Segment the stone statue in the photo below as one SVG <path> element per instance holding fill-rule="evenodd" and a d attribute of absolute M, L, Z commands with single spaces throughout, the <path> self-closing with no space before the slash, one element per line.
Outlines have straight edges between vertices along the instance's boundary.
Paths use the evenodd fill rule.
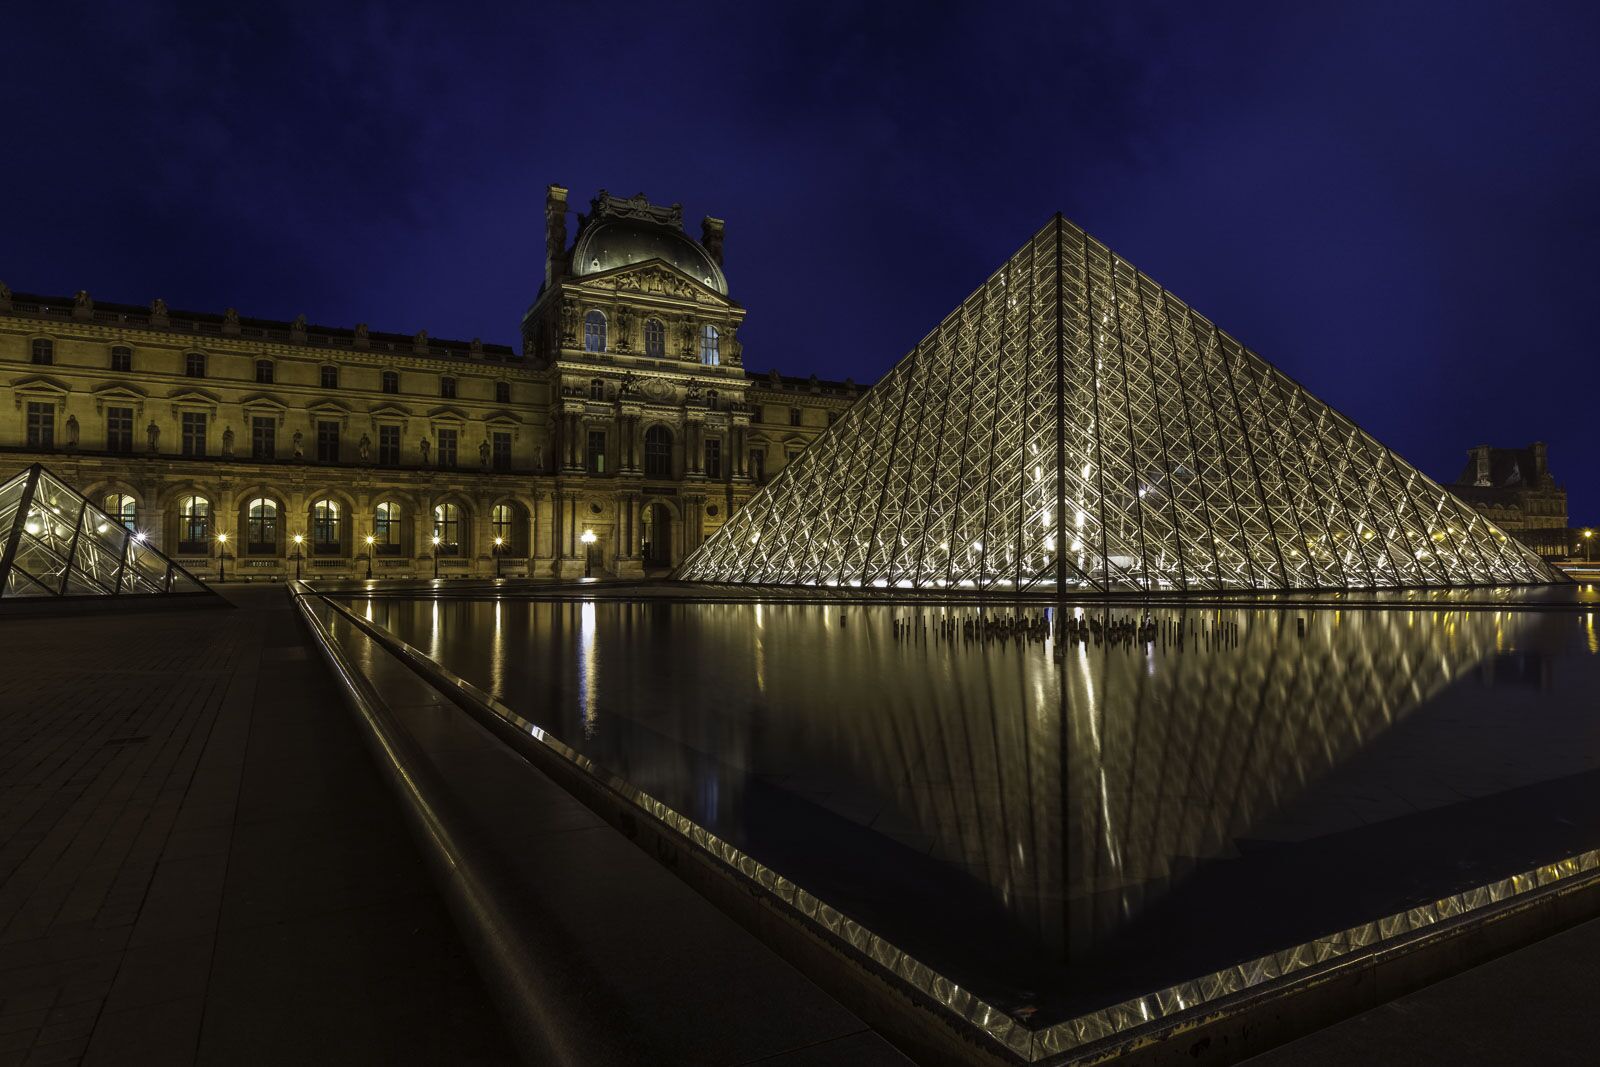
<path fill-rule="evenodd" d="M 303 432 L 297 429 L 292 436 L 292 454 L 295 459 L 302 459 L 304 454 L 303 445 Z"/>
<path fill-rule="evenodd" d="M 164 299 L 158 297 L 151 302 L 150 307 L 150 318 L 153 324 L 163 324 L 168 320 L 169 314 L 168 306 Z"/>
<path fill-rule="evenodd" d="M 427 348 L 429 339 L 428 334 L 426 330 L 419 330 L 414 337 L 414 346 L 425 349 Z"/>
<path fill-rule="evenodd" d="M 0 307 L 4 307 L 9 308 L 12 297 L 12 292 L 4 282 L 0 282 Z"/>
<path fill-rule="evenodd" d="M 236 327 L 240 325 L 240 318 L 236 308 L 230 307 L 226 309 L 224 317 L 224 325 L 232 327 Z"/>
<path fill-rule="evenodd" d="M 535 445 L 534 469 L 537 471 L 543 471 L 544 467 L 544 445 L 541 443 Z"/>
<path fill-rule="evenodd" d="M 94 305 L 93 301 L 89 294 L 86 290 L 79 290 L 75 295 L 74 300 L 75 310 L 92 313 Z"/>
<path fill-rule="evenodd" d="M 371 446 L 370 436 L 364 433 L 361 438 L 358 445 L 359 457 L 364 463 L 370 459 Z"/>
<path fill-rule="evenodd" d="M 781 388 L 782 383 L 780 374 L 777 368 L 774 368 L 769 371 L 768 377 L 770 386 L 775 389 Z"/>
<path fill-rule="evenodd" d="M 561 341 L 568 344 L 576 341 L 576 309 L 572 301 L 563 301 L 561 305 Z"/>
<path fill-rule="evenodd" d="M 66 423 L 67 441 L 67 447 L 71 449 L 77 448 L 79 441 L 80 427 L 77 419 L 75 415 L 69 415 Z"/>
<path fill-rule="evenodd" d="M 235 435 L 231 425 L 225 427 L 222 437 L 223 457 L 232 457 Z"/>
<path fill-rule="evenodd" d="M 617 397 L 620 399 L 629 396 L 633 391 L 635 387 L 634 377 L 631 371 L 627 371 L 619 383 Z"/>
<path fill-rule="evenodd" d="M 303 313 L 296 316 L 291 325 L 291 335 L 302 338 L 306 335 L 307 329 L 307 317 Z"/>
<path fill-rule="evenodd" d="M 430 461 L 429 457 L 430 449 L 430 441 L 428 437 L 424 436 L 420 439 L 419 446 L 423 465 L 427 466 Z"/>
<path fill-rule="evenodd" d="M 630 347 L 634 318 L 634 312 L 626 305 L 621 305 L 615 310 L 616 326 L 615 347 L 621 351 L 627 351 Z"/>
<path fill-rule="evenodd" d="M 695 331 L 694 324 L 690 321 L 686 320 L 681 323 L 679 329 L 682 347 L 681 354 L 686 357 L 691 358 L 696 355 L 695 342 Z"/>
<path fill-rule="evenodd" d="M 364 341 L 368 340 L 369 334 L 368 324 L 364 323 L 359 323 L 355 325 L 354 336 L 358 341 Z"/>
<path fill-rule="evenodd" d="M 485 470 L 490 466 L 490 445 L 486 439 L 480 443 L 479 449 L 480 459 L 480 464 Z"/>
<path fill-rule="evenodd" d="M 152 453 L 158 452 L 159 446 L 160 429 L 153 419 L 147 427 L 148 450 Z"/>
<path fill-rule="evenodd" d="M 483 352 L 483 345 L 481 339 L 474 337 L 470 343 L 469 350 L 474 357 L 482 356 Z"/>

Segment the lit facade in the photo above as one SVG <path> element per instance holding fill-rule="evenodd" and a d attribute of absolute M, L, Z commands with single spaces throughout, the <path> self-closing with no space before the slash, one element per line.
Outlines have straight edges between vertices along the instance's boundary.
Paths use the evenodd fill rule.
<path fill-rule="evenodd" d="M 701 581 L 864 587 L 1125 593 L 1381 588 L 1536 583 L 1559 580 L 1538 556 L 1075 226 L 1057 216 L 911 351 L 828 432 L 743 508 L 680 569 L 680 576 Z"/>
<path fill-rule="evenodd" d="M 1467 465 L 1450 489 L 1501 529 L 1505 530 L 1547 558 L 1561 558 L 1571 553 L 1572 532 L 1568 528 L 1567 490 L 1556 482 L 1548 467 L 1547 446 L 1541 441 L 1524 448 L 1510 449 L 1479 446 L 1470 450 Z"/>
<path fill-rule="evenodd" d="M 525 318 L 520 347 L 309 324 L 168 309 L 162 300 L 136 305 L 0 291 L 0 477 L 39 461 L 195 575 L 214 578 L 226 555 L 229 577 L 337 576 L 576 575 L 664 573 L 853 403 L 853 384 L 746 372 L 738 332 L 745 311 L 730 297 L 721 262 L 722 222 L 708 219 L 701 243 L 683 233 L 680 210 L 599 195 L 568 245 L 566 191 L 552 186 L 547 199 L 546 281 Z"/>

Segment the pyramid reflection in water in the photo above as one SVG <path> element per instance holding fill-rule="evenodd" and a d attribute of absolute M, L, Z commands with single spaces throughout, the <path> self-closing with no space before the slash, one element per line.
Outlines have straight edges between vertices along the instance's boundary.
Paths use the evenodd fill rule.
<path fill-rule="evenodd" d="M 211 594 L 206 586 L 37 463 L 0 486 L 0 598 L 84 596 L 168 595 L 192 593 Z"/>
<path fill-rule="evenodd" d="M 709 582 L 961 589 L 1130 592 L 1325 589 L 1543 583 L 1561 580 L 1536 555 L 1072 224 L 1057 216 L 689 559 L 677 576 Z"/>

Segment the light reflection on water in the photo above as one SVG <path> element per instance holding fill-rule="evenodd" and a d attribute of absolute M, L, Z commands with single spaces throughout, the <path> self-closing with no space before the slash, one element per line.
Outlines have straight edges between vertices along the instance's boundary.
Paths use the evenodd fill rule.
<path fill-rule="evenodd" d="M 1261 865 L 1260 850 L 1347 839 L 1365 828 L 1592 768 L 1588 720 L 1595 633 L 1587 612 L 1574 642 L 1568 614 L 1447 610 L 1157 611 L 1163 639 L 1150 646 L 1125 643 L 1003 643 L 896 636 L 893 618 L 972 617 L 973 609 L 757 604 L 355 600 L 385 626 L 575 747 L 848 912 L 979 986 L 989 979 L 1027 1000 L 1045 984 L 1094 985 L 1079 967 L 1069 982 L 1052 968 L 1088 962 L 1109 973 L 1174 922 L 1195 943 L 1170 968 L 1176 976 L 1232 949 L 1188 928 L 1256 918 L 1255 903 L 1195 872 L 1238 869 L 1279 892 L 1298 892 L 1297 877 L 1333 883 L 1343 876 Z M 1332 913 L 1279 917 L 1260 938 L 1335 930 Z M 1511 759 L 1529 709 L 1539 710 L 1537 751 Z M 1463 885 L 1362 889 L 1362 893 L 1438 897 Z M 1175 918 L 1188 894 L 1212 914 Z M 1482 865 L 1443 874 L 1474 883 Z M 1011 976 L 1003 981 L 984 968 L 1004 964 Z"/>

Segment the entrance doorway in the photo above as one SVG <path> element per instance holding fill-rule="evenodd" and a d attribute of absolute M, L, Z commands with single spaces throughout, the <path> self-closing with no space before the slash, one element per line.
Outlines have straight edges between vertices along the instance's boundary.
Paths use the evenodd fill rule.
<path fill-rule="evenodd" d="M 643 513 L 643 553 L 645 565 L 651 567 L 669 567 L 672 563 L 671 536 L 672 532 L 672 518 L 670 510 L 663 503 L 655 503 L 646 507 Z"/>

